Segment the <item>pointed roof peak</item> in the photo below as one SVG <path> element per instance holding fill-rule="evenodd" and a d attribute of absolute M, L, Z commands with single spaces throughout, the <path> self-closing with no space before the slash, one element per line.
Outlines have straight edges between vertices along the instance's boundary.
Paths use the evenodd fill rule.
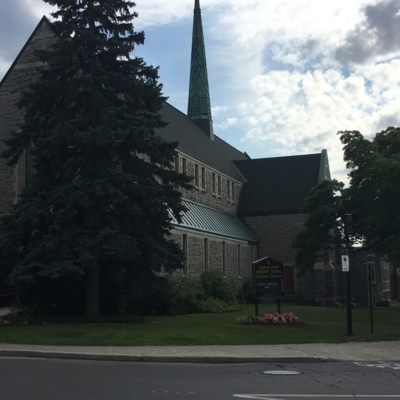
<path fill-rule="evenodd" d="M 198 123 L 201 128 L 213 139 L 213 129 L 210 98 L 206 59 L 204 38 L 200 8 L 200 0 L 195 0 L 194 18 L 193 25 L 191 63 L 189 90 L 188 112 L 188 116 Z"/>
<path fill-rule="evenodd" d="M 50 20 L 45 16 L 43 16 L 28 39 L 16 58 L 8 70 L 0 81 L 0 89 L 4 83 L 15 67 L 32 40 L 42 27 L 45 24 L 50 27 L 50 28 L 56 35 L 56 32 Z"/>

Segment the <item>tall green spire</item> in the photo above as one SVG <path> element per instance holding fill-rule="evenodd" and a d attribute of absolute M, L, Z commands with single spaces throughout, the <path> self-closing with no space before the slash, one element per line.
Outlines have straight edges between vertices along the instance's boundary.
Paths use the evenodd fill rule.
<path fill-rule="evenodd" d="M 200 4 L 200 0 L 195 0 L 192 45 L 190 78 L 189 91 L 188 112 L 188 116 L 197 122 L 200 126 L 210 137 L 212 139 L 214 138 L 213 129 L 208 79 L 206 59 L 204 38 L 203 31 Z"/>

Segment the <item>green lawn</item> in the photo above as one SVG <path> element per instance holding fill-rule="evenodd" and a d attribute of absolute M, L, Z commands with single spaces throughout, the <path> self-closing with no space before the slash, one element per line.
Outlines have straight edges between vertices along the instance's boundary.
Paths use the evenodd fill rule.
<path fill-rule="evenodd" d="M 282 313 L 291 311 L 304 320 L 304 325 L 294 326 L 257 325 L 253 326 L 237 324 L 236 319 L 240 316 L 254 313 L 254 305 L 242 305 L 240 312 L 220 314 L 204 314 L 156 317 L 149 317 L 145 323 L 133 324 L 106 324 L 80 325 L 82 324 L 0 326 L 0 343 L 56 345 L 117 345 L 121 346 L 174 345 L 231 345 L 264 344 L 309 343 L 317 342 L 338 343 L 347 341 L 346 332 L 346 309 L 300 306 L 289 304 L 282 304 Z M 400 340 L 400 307 L 390 307 L 386 308 L 374 308 L 374 334 L 370 333 L 369 308 L 353 309 L 353 331 L 356 335 L 350 339 L 354 341 L 367 341 Z M 261 304 L 259 312 L 276 312 L 276 304 Z"/>

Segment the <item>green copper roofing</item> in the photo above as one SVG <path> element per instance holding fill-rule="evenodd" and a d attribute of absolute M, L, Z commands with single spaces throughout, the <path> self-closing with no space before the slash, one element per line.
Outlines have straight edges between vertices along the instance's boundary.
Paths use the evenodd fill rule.
<path fill-rule="evenodd" d="M 183 216 L 181 225 L 180 223 L 179 225 L 171 213 L 172 221 L 172 225 L 205 234 L 213 234 L 219 236 L 241 240 L 249 242 L 258 242 L 258 238 L 243 221 L 239 219 L 236 215 L 230 214 L 184 199 L 182 201 L 188 211 Z"/>
<path fill-rule="evenodd" d="M 188 116 L 193 119 L 201 119 L 212 120 L 210 99 L 206 59 L 205 47 L 202 23 L 200 4 L 199 0 L 195 0 L 194 17 L 192 40 L 191 67 L 190 76 L 188 110 Z"/>

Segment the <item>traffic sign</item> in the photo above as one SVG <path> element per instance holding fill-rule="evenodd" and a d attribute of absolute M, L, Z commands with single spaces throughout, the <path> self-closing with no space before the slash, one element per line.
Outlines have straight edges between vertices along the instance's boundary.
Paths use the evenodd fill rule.
<path fill-rule="evenodd" d="M 347 255 L 343 255 L 341 256 L 342 262 L 342 271 L 345 272 L 349 272 L 349 256 Z"/>

